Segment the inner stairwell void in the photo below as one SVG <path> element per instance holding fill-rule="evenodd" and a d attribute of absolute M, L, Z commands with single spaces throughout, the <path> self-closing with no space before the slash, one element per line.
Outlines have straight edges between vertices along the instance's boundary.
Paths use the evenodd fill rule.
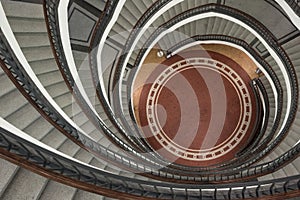
<path fill-rule="evenodd" d="M 296 0 L 147 0 L 140 1 L 122 0 L 1 0 L 0 6 L 0 199 L 6 200 L 25 199 L 55 200 L 114 199 L 211 199 L 219 200 L 240 199 L 300 199 L 300 113 L 299 109 L 300 43 L 300 3 Z"/>

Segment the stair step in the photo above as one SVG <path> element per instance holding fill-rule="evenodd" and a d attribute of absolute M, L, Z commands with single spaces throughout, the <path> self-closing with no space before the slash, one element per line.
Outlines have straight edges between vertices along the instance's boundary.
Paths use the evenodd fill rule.
<path fill-rule="evenodd" d="M 103 200 L 104 198 L 103 196 L 93 193 L 82 190 L 77 190 L 76 194 L 74 196 L 73 200 Z"/>
<path fill-rule="evenodd" d="M 42 32 L 32 33 L 23 32 L 21 33 L 14 33 L 15 37 L 19 44 L 24 48 L 35 47 L 44 46 L 48 46 L 50 45 L 49 38 L 47 33 L 40 33 Z"/>
<path fill-rule="evenodd" d="M 5 73 L 4 73 L 0 75 L 0 97 L 4 96 L 5 94 L 9 94 L 8 93 L 13 91 L 14 89 L 15 91 L 15 86 Z M 2 67 L 1 70 L 2 72 Z"/>
<path fill-rule="evenodd" d="M 33 61 L 49 59 L 53 59 L 54 58 L 51 47 L 49 46 L 39 46 L 37 47 L 30 47 L 22 48 L 22 50 L 24 54 L 24 55 L 29 62 Z M 21 46 L 22 47 L 22 44 L 20 44 Z"/>
<path fill-rule="evenodd" d="M 76 191 L 76 188 L 68 186 L 64 184 L 50 180 L 47 184 L 41 195 L 39 199 L 42 200 L 72 200 L 73 197 Z"/>
<path fill-rule="evenodd" d="M 125 2 L 124 7 L 126 7 L 131 13 L 139 18 L 142 14 L 143 12 L 137 8 L 137 7 L 134 2 L 130 1 L 126 1 L 126 4 Z"/>
<path fill-rule="evenodd" d="M 45 74 L 42 74 L 38 76 L 39 79 L 43 86 L 46 87 L 53 85 L 57 86 L 59 83 L 64 82 L 64 80 L 60 72 L 61 71 L 53 71 L 53 72 Z"/>
<path fill-rule="evenodd" d="M 39 19 L 44 18 L 43 6 L 40 4 L 29 3 L 25 2 L 23 3 L 19 1 L 2 1 L 3 7 L 5 12 L 7 16 L 18 17 L 23 17 L 28 18 Z"/>
<path fill-rule="evenodd" d="M 1 95 L 0 102 L 1 107 L 0 112 L 0 116 L 4 118 L 10 115 L 15 112 L 23 106 L 28 103 L 27 101 L 17 89 L 15 89 L 11 91 L 2 96 Z"/>
<path fill-rule="evenodd" d="M 0 183 L 0 200 L 3 193 L 6 189 L 9 184 L 13 179 L 15 174 L 18 170 L 19 168 L 18 166 L 3 159 L 0 159 L 0 178 L 1 176 Z"/>
<path fill-rule="evenodd" d="M 57 95 L 53 96 L 53 97 L 56 103 L 62 108 L 67 106 L 71 104 L 72 104 L 72 102 L 73 98 L 71 93 L 67 92 L 68 93 L 65 93 L 61 95 L 55 96 Z"/>
<path fill-rule="evenodd" d="M 299 171 L 297 169 L 294 165 L 295 164 L 291 163 L 289 164 L 285 166 L 284 166 L 283 170 L 287 176 L 292 176 L 299 175 Z"/>
<path fill-rule="evenodd" d="M 5 119 L 15 126 L 21 130 L 22 130 L 30 124 L 31 124 L 32 121 L 40 117 L 40 115 L 36 110 L 31 104 L 28 103 L 7 117 Z"/>
<path fill-rule="evenodd" d="M 35 33 L 47 33 L 47 30 L 45 20 L 43 19 L 22 18 L 16 17 L 9 17 L 8 20 L 11 28 L 14 33 L 18 32 Z"/>
<path fill-rule="evenodd" d="M 13 179 L 8 186 L 1 197 L 1 199 L 9 200 L 26 199 L 38 199 L 39 195 L 45 184 L 47 180 L 46 178 L 39 175 L 33 172 L 27 170 L 21 167 L 15 175 Z"/>
<path fill-rule="evenodd" d="M 85 1 L 93 6 L 98 9 L 102 11 L 104 10 L 106 2 L 105 4 L 105 1 L 93 0 L 85 0 Z"/>
<path fill-rule="evenodd" d="M 48 132 L 46 136 L 41 139 L 41 142 L 45 143 L 46 145 L 51 146 L 51 147 L 56 149 L 57 148 L 66 140 L 67 140 L 66 136 L 65 136 L 60 132 L 56 129 L 52 129 L 49 133 Z"/>
<path fill-rule="evenodd" d="M 135 15 L 130 12 L 126 7 L 124 7 L 121 12 L 121 15 L 126 17 L 128 20 L 128 21 L 133 22 L 137 22 L 138 19 L 137 19 Z"/>
<path fill-rule="evenodd" d="M 298 159 L 295 159 L 292 163 L 298 172 L 299 175 L 300 173 L 300 157 L 296 158 Z"/>
<path fill-rule="evenodd" d="M 45 86 L 46 89 L 50 95 L 54 97 L 68 93 L 69 93 L 69 89 L 68 89 L 66 84 L 63 79 L 64 78 L 61 78 L 62 80 L 53 84 L 51 84 L 47 86 Z M 42 78 L 48 79 L 47 78 L 47 75 L 44 75 L 44 73 Z M 47 84 L 42 82 L 40 78 L 40 80 L 44 86 L 44 84 Z M 58 72 L 53 72 L 56 73 Z M 45 79 L 41 79 L 43 80 Z"/>
<path fill-rule="evenodd" d="M 29 62 L 30 65 L 35 74 L 38 75 L 42 74 L 51 73 L 59 70 L 57 64 L 56 66 L 56 62 L 54 58 L 51 58 L 49 59 L 34 61 Z"/>
<path fill-rule="evenodd" d="M 35 120 L 30 124 L 26 127 L 25 127 L 23 131 L 33 137 L 39 140 L 41 139 L 52 130 L 55 128 L 47 121 L 47 120 L 42 117 L 39 117 L 39 118 Z"/>
<path fill-rule="evenodd" d="M 66 140 L 58 149 L 59 151 L 64 153 L 72 157 L 76 154 L 76 153 L 81 147 L 76 144 L 70 140 Z"/>

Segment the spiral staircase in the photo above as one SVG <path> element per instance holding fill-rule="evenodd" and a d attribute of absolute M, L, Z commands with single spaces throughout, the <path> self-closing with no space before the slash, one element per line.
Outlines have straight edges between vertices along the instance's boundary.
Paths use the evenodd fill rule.
<path fill-rule="evenodd" d="M 300 199 L 300 113 L 298 106 L 298 81 L 300 74 L 300 2 L 296 0 L 148 0 L 141 1 L 124 0 L 1 0 L 0 5 L 0 98 L 0 199 L 6 200 L 25 199 L 68 199 L 72 200 L 97 199 Z M 194 164 L 186 164 L 172 160 L 156 149 L 145 133 L 142 121 L 147 121 L 153 135 L 158 136 L 151 124 L 150 104 L 152 96 L 146 93 L 145 119 L 141 119 L 143 106 L 134 96 L 138 80 L 143 83 L 158 65 L 170 62 L 181 55 L 180 59 L 192 52 L 211 52 L 215 46 L 222 49 L 217 53 L 210 53 L 211 58 L 192 57 L 183 59 L 183 64 L 166 64 L 165 73 L 173 73 L 175 68 L 197 62 L 219 66 L 215 58 L 227 53 L 224 48 L 233 49 L 246 57 L 254 66 L 248 73 L 251 80 L 244 82 L 252 96 L 252 126 L 248 139 L 235 139 L 233 145 L 244 140 L 241 146 L 228 146 L 216 153 L 189 154 L 166 146 L 160 135 L 156 142 L 163 148 L 169 148 L 166 153 L 178 156 L 183 160 L 192 160 Z M 202 164 L 231 149 L 232 158 L 211 164 Z M 241 115 L 246 119 L 250 112 L 246 106 Z M 243 128 L 239 136 L 247 133 Z M 228 55 L 234 60 L 237 54 Z M 191 120 L 198 114 L 192 113 Z M 237 74 L 232 78 L 238 81 Z M 218 70 L 226 70 L 224 66 Z M 248 95 L 240 95 L 247 99 Z"/>

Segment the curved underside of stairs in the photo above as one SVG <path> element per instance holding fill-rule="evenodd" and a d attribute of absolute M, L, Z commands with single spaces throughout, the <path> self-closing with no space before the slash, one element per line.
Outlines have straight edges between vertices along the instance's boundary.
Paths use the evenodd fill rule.
<path fill-rule="evenodd" d="M 105 1 L 87 0 L 7 0 L 0 3 L 0 158 L 0 199 L 65 199 L 69 200 L 96 199 L 264 199 L 300 199 L 300 120 L 298 83 L 300 75 L 300 3 L 296 0 L 254 0 L 250 1 L 234 0 L 109 0 Z"/>

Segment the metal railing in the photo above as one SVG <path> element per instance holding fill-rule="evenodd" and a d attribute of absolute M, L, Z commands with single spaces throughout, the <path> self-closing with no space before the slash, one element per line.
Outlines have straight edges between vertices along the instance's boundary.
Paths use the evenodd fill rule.
<path fill-rule="evenodd" d="M 43 116 L 50 120 L 53 125 L 82 147 L 105 159 L 110 161 L 121 167 L 128 168 L 129 170 L 156 178 L 159 177 L 165 180 L 176 180 L 186 182 L 204 182 L 229 181 L 233 181 L 236 179 L 245 178 L 262 174 L 272 171 L 281 166 L 288 161 L 290 161 L 292 157 L 299 155 L 300 144 L 296 146 L 285 154 L 270 162 L 257 166 L 251 167 L 245 170 L 233 169 L 227 171 L 211 172 L 203 172 L 201 171 L 197 173 L 192 171 L 189 174 L 185 171 L 186 175 L 178 175 L 178 171 L 174 170 L 169 169 L 160 169 L 162 166 L 151 160 L 148 162 L 154 165 L 146 165 L 134 159 L 129 158 L 116 153 L 113 151 L 109 150 L 85 136 L 65 121 L 49 103 L 40 92 L 33 82 L 23 69 L 20 64 L 14 56 L 14 54 L 10 48 L 3 35 L 0 31 L 0 49 L 1 65 L 11 78 L 25 97 L 39 110 Z M 164 172 L 158 170 L 166 170 L 171 173 Z M 138 160 L 138 155 L 136 155 Z"/>
<path fill-rule="evenodd" d="M 185 170 L 190 171 L 190 168 L 184 168 Z M 276 127 L 275 125 L 273 129 L 276 130 L 277 127 Z M 54 28 L 56 27 L 57 29 L 57 26 L 58 25 L 51 27 Z M 120 142 L 117 138 L 117 143 L 118 141 L 120 146 Z M 172 22 L 168 22 L 170 23 L 173 23 L 172 20 L 169 20 Z M 65 72 L 68 70 L 64 69 L 64 73 Z M 79 101 L 84 101 L 82 99 Z M 185 13 L 183 14 L 187 14 L 187 12 Z M 128 148 L 125 149 L 128 150 Z M 59 48 L 54 48 L 57 49 Z M 98 89 L 99 91 L 99 86 Z M 102 123 L 101 126 L 102 128 Z M 189 12 L 191 11 L 187 11 Z M 62 60 L 61 62 L 63 62 Z M 276 123 L 274 124 L 276 125 Z M 114 138 L 113 136 L 112 138 Z M 124 148 L 123 146 L 122 148 Z M 194 171 L 196 171 L 195 169 Z M 207 6 L 206 5 L 206 7 L 207 7 Z M 204 6 L 204 8 L 205 8 L 205 7 Z M 54 11 L 55 11 L 55 10 L 54 9 Z M 176 20 L 176 19 L 175 18 L 175 20 Z M 63 58 L 62 59 L 63 61 Z M 63 65 L 62 64 L 62 66 L 63 66 Z M 69 75 L 69 77 L 70 77 L 70 76 Z M 111 137 L 111 136 L 110 135 L 110 137 Z M 122 146 L 122 143 L 121 144 Z M 135 154 L 135 153 L 134 152 L 134 154 Z M 161 161 L 160 160 L 160 162 L 161 162 Z M 174 167 L 174 164 L 173 165 Z M 167 169 L 166 168 L 166 170 L 167 170 Z M 198 169 L 197 168 L 197 170 L 198 170 Z"/>
<path fill-rule="evenodd" d="M 208 5 L 206 6 L 202 6 L 202 7 L 190 10 L 182 14 L 178 17 L 177 15 L 177 18 L 175 20 L 179 21 L 186 18 L 187 17 L 192 14 L 196 14 L 199 13 L 199 9 L 202 12 L 207 12 L 212 10 L 219 11 L 220 7 L 219 7 L 215 5 Z M 234 13 L 233 11 L 235 11 L 235 13 L 241 14 L 241 13 L 236 10 L 231 10 L 233 9 L 229 10 L 232 11 Z M 224 13 L 228 12 L 228 9 L 224 8 L 226 9 L 220 10 L 223 11 Z M 242 13 L 241 17 L 246 17 Z M 173 23 L 174 23 L 173 20 L 168 24 Z M 196 11 L 197 12 L 194 11 L 198 9 L 198 12 Z M 267 153 L 267 151 L 264 151 L 264 153 Z M 246 166 L 247 165 L 242 166 L 245 168 Z M 259 24 L 257 24 L 261 26 L 263 25 Z M 189 168 L 188 168 L 189 171 L 191 169 Z M 255 162 L 253 160 L 253 162 L 251 164 Z M 232 14 L 231 12 L 228 13 Z M 293 99 L 296 100 L 297 102 L 297 99 Z M 298 89 L 296 88 L 295 88 L 296 90 Z M 289 115 L 292 116 L 292 115 L 293 114 Z M 269 39 L 269 34 L 268 37 Z M 250 16 L 246 16 L 248 17 Z M 187 168 L 185 169 L 187 170 Z M 253 27 L 253 24 L 252 25 Z"/>
<path fill-rule="evenodd" d="M 16 163 L 21 162 L 23 166 L 27 167 L 43 175 L 47 174 L 48 176 L 65 184 L 67 184 L 91 191 L 100 194 L 104 194 L 111 197 L 126 199 L 138 198 L 145 199 L 213 199 L 218 200 L 233 199 L 256 198 L 270 197 L 274 198 L 278 195 L 294 196 L 299 194 L 300 186 L 300 175 L 278 179 L 263 181 L 255 181 L 215 185 L 211 184 L 195 185 L 188 184 L 166 183 L 151 181 L 138 180 L 133 178 L 129 178 L 114 174 L 85 165 L 75 160 L 71 160 L 62 155 L 58 155 L 47 149 L 43 148 L 20 137 L 0 126 L 0 151 L 3 156 L 10 159 L 14 157 Z"/>
<path fill-rule="evenodd" d="M 90 120 L 98 130 L 105 134 L 111 141 L 122 149 L 129 153 L 136 152 L 133 154 L 137 154 L 140 150 L 138 146 L 133 144 L 135 143 L 128 137 L 121 134 L 125 132 L 120 131 L 116 133 L 113 133 L 102 120 L 98 118 L 87 103 L 76 85 L 75 81 L 70 71 L 67 60 L 65 56 L 60 35 L 60 31 L 58 20 L 58 14 L 57 10 L 60 1 L 54 0 L 45 0 L 44 2 L 45 14 L 48 26 L 48 31 L 52 47 L 57 63 L 64 78 L 70 90 L 83 111 Z M 116 7 L 116 3 L 111 3 L 112 7 Z M 129 144 L 125 143 L 123 140 L 127 141 Z M 111 13 L 112 15 L 113 11 L 112 9 Z M 130 149 L 130 151 L 127 150 Z"/>
<path fill-rule="evenodd" d="M 254 79 L 256 88 L 259 92 L 257 92 L 261 95 L 257 98 L 260 98 L 261 99 L 260 103 L 263 104 L 264 104 L 265 109 L 264 113 L 264 119 L 259 119 L 260 121 L 258 127 L 257 132 L 255 135 L 255 137 L 248 146 L 238 153 L 238 156 L 240 156 L 244 155 L 252 150 L 258 145 L 262 142 L 261 140 L 266 132 L 268 123 L 267 122 L 270 116 L 269 103 L 267 92 L 263 84 L 259 78 L 255 78 L 257 79 Z M 271 140 L 270 137 L 269 140 Z"/>
<path fill-rule="evenodd" d="M 293 9 L 296 14 L 300 17 L 300 1 L 298 0 L 285 0 L 288 5 Z"/>
<path fill-rule="evenodd" d="M 115 113 L 112 112 L 105 99 L 102 93 L 99 81 L 98 73 L 97 52 L 96 48 L 101 38 L 106 26 L 111 16 L 106 15 L 101 21 L 97 22 L 102 24 L 95 29 L 95 37 L 92 39 L 90 51 L 90 66 L 93 76 L 93 81 L 96 88 L 97 95 L 99 100 L 102 104 L 108 116 L 113 123 L 122 131 L 124 131 L 120 129 L 120 125 L 117 118 L 121 120 L 124 130 L 132 134 L 125 134 L 132 138 L 135 142 L 141 146 L 144 151 L 149 152 L 149 153 L 154 151 L 147 142 L 147 141 L 142 138 L 140 138 L 139 129 L 133 121 L 134 130 L 129 124 L 130 124 L 123 114 L 120 104 L 120 99 L 117 93 L 119 92 L 114 93 L 114 101 Z M 129 36 L 118 60 L 117 66 L 122 64 L 131 44 L 134 40 L 136 35 L 140 32 L 141 28 L 147 21 L 152 16 L 167 3 L 171 0 L 159 0 L 154 2 L 152 6 L 146 11 L 133 28 Z M 121 73 L 117 67 L 114 76 L 113 81 L 123 81 L 119 78 Z M 119 85 L 113 82 L 112 87 L 114 91 L 119 91 Z M 155 159 L 162 160 L 159 155 L 155 153 L 151 153 Z"/>
<path fill-rule="evenodd" d="M 168 178 L 177 178 L 181 180 L 212 181 L 233 180 L 237 178 L 242 178 L 267 172 L 276 168 L 282 165 L 288 160 L 295 156 L 299 154 L 298 148 L 292 149 L 284 155 L 280 157 L 272 162 L 262 165 L 253 167 L 246 170 L 240 171 L 236 169 L 226 172 L 232 175 L 226 175 L 226 173 L 220 172 L 212 176 L 202 177 L 177 176 L 173 174 L 170 174 L 151 169 L 151 168 L 138 163 L 133 160 L 125 158 L 113 152 L 106 149 L 100 145 L 94 143 L 90 139 L 86 138 L 75 129 L 67 123 L 65 123 L 64 119 L 49 105 L 43 96 L 39 92 L 30 78 L 24 71 L 20 63 L 14 58 L 13 53 L 9 46 L 5 41 L 1 33 L 1 58 L 6 66 L 6 71 L 9 71 L 14 79 L 19 85 L 23 90 L 23 94 L 41 110 L 41 112 L 52 120 L 52 123 L 69 134 L 69 136 L 76 140 L 78 142 L 85 145 L 83 146 L 89 149 L 102 155 L 106 155 L 107 158 L 116 161 L 116 163 L 121 163 L 139 171 L 143 171 L 155 175 Z M 155 166 L 159 165 L 154 161 L 147 160 Z M 130 147 L 127 151 L 131 151 Z M 140 156 L 137 153 L 136 156 Z M 196 172 L 192 172 L 193 175 Z"/>

